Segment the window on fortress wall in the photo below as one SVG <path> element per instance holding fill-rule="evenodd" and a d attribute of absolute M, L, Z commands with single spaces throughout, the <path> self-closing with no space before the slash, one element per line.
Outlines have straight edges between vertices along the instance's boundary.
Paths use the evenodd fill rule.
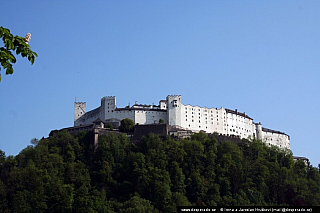
<path fill-rule="evenodd" d="M 191 121 L 194 122 L 194 120 Z"/>

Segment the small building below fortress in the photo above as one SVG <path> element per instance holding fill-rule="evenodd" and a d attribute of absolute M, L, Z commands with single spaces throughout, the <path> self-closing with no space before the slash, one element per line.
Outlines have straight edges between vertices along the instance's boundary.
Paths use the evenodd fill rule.
<path fill-rule="evenodd" d="M 172 128 L 180 129 L 190 132 L 198 132 L 203 131 L 207 133 L 216 133 L 227 136 L 236 136 L 242 138 L 255 138 L 263 141 L 269 145 L 274 145 L 283 148 L 290 149 L 290 136 L 282 132 L 262 127 L 261 123 L 255 123 L 252 118 L 245 113 L 238 112 L 237 109 L 234 110 L 222 108 L 211 108 L 188 105 L 184 105 L 181 100 L 181 95 L 168 95 L 165 100 L 160 100 L 158 105 L 153 104 L 149 105 L 135 103 L 134 105 L 121 108 L 116 106 L 116 96 L 106 96 L 101 99 L 101 105 L 97 108 L 86 112 L 86 102 L 74 102 L 74 127 L 86 126 L 91 124 L 98 119 L 106 123 L 111 123 L 116 129 L 120 124 L 121 120 L 127 118 L 132 119 L 136 125 L 155 124 L 163 123 L 168 125 Z"/>

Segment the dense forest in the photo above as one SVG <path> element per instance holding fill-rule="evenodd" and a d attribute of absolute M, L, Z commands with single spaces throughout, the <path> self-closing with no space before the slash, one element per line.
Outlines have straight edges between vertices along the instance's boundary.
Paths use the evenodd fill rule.
<path fill-rule="evenodd" d="M 189 139 L 160 138 L 153 134 L 143 137 L 139 144 L 131 144 L 126 134 L 101 136 L 96 151 L 90 142 L 89 136 L 85 131 L 72 136 L 69 132 L 63 131 L 52 137 L 32 141 L 31 145 L 24 149 L 16 156 L 6 156 L 0 149 L 0 212 L 176 212 L 176 206 L 213 206 L 282 205 L 297 206 L 306 205 L 311 206 L 320 205 L 320 176 L 318 168 L 308 166 L 302 161 L 293 161 L 292 154 L 289 150 L 285 151 L 273 146 L 269 147 L 260 141 L 252 140 L 243 140 L 238 144 L 226 142 L 218 143 L 214 137 L 210 138 L 204 133 L 196 133 Z"/>

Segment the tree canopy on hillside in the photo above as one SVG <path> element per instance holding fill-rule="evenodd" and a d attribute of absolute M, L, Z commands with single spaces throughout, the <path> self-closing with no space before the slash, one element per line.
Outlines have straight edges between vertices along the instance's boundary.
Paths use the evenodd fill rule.
<path fill-rule="evenodd" d="M 134 127 L 135 125 L 133 120 L 128 118 L 124 118 L 126 119 L 121 120 L 121 124 L 119 128 L 120 131 L 123 132 L 132 132 L 134 131 Z"/>
<path fill-rule="evenodd" d="M 215 138 L 210 138 L 204 133 L 195 134 L 189 139 L 180 140 L 168 137 L 164 140 L 153 134 L 143 137 L 139 144 L 131 144 L 126 134 L 101 136 L 96 151 L 90 141 L 90 135 L 84 132 L 73 135 L 63 131 L 54 136 L 42 139 L 25 148 L 16 156 L 5 156 L 4 152 L 0 151 L 0 212 L 176 212 L 176 206 L 214 206 L 218 205 L 233 206 L 261 205 L 265 206 L 272 205 L 309 206 L 320 205 L 320 175 L 318 169 L 307 165 L 302 161 L 293 161 L 292 154 L 289 150 L 282 150 L 274 146 L 270 147 L 260 141 L 253 141 L 243 140 L 239 145 L 227 142 L 218 143 Z"/>

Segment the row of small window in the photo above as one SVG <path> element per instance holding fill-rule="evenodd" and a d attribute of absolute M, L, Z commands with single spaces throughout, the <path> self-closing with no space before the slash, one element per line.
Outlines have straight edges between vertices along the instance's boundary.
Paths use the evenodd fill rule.
<path fill-rule="evenodd" d="M 205 116 L 205 120 L 208 120 L 207 116 L 206 118 Z M 191 117 L 194 118 L 193 114 Z M 188 117 L 187 114 L 186 117 Z M 198 118 L 201 119 L 201 117 Z M 213 120 L 213 118 L 210 119 Z M 218 119 L 217 120 L 218 122 Z"/>
<path fill-rule="evenodd" d="M 248 123 L 244 121 L 239 119 L 240 120 L 236 119 L 235 120 L 246 124 Z M 234 120 L 234 118 L 226 118 L 228 119 L 232 120 L 230 119 Z"/>
<path fill-rule="evenodd" d="M 199 116 L 199 121 L 200 123 L 200 119 L 201 119 Z M 190 118 L 195 118 L 193 116 Z M 205 120 L 208 120 L 206 117 Z M 213 118 L 210 119 L 213 120 Z M 216 120 L 219 121 L 219 119 Z M 187 117 L 187 116 L 186 115 L 186 117 Z M 187 119 L 186 120 L 187 122 Z"/>
<path fill-rule="evenodd" d="M 191 111 L 197 111 L 193 109 L 195 108 L 191 108 Z M 185 109 L 187 114 L 187 112 L 188 108 L 186 107 Z M 204 112 L 209 112 L 206 110 L 204 110 Z M 198 109 L 198 111 L 201 111 L 201 109 Z M 210 111 L 210 113 L 213 113 L 213 111 Z M 220 112 L 216 111 L 217 114 Z M 225 116 L 225 113 L 224 114 Z"/>
<path fill-rule="evenodd" d="M 190 127 L 191 127 L 190 123 L 189 126 Z M 201 128 L 201 126 L 198 127 Z M 207 130 L 207 125 L 206 128 Z"/>
<path fill-rule="evenodd" d="M 244 128 L 238 127 L 236 125 L 235 128 L 238 128 L 244 130 Z M 230 127 L 234 127 L 233 125 Z M 229 124 L 226 125 L 229 126 Z M 245 130 L 246 130 L 246 129 L 245 128 Z"/>
<path fill-rule="evenodd" d="M 206 124 L 209 122 L 205 121 L 205 125 Z M 211 122 L 212 126 L 214 123 L 215 122 Z M 191 121 L 192 122 L 194 122 L 193 118 Z M 217 124 L 218 125 L 219 125 L 218 121 Z M 188 121 L 188 119 L 185 120 Z M 198 122 L 201 123 L 201 121 Z"/>
<path fill-rule="evenodd" d="M 185 111 L 186 114 L 189 114 L 187 113 L 189 112 Z M 207 116 L 207 114 L 204 114 L 204 116 Z M 194 114 L 194 112 L 190 112 L 193 114 Z M 199 116 L 201 114 L 199 111 Z M 213 116 L 213 114 L 210 115 Z M 218 112 L 216 113 L 218 114 Z M 217 115 L 217 116 L 218 116 L 219 115 Z"/>
<path fill-rule="evenodd" d="M 144 113 L 155 114 L 161 114 L 161 112 L 149 112 L 141 111 L 141 114 L 142 113 L 146 112 Z M 129 112 L 127 111 L 120 111 L 118 112 L 118 110 L 116 113 L 123 113 L 121 112 L 126 113 Z M 138 114 L 140 111 L 136 111 Z M 165 112 L 162 112 L 162 114 L 165 114 Z M 108 109 L 108 114 L 110 112 Z M 129 110 L 130 113 L 132 111 L 130 110 Z M 113 110 L 110 111 L 113 112 Z"/>
<path fill-rule="evenodd" d="M 209 127 L 206 126 L 205 128 L 207 129 Z M 198 127 L 201 129 L 201 126 Z M 189 126 L 190 127 L 191 127 L 190 123 Z M 223 130 L 226 131 L 226 129 Z"/>

